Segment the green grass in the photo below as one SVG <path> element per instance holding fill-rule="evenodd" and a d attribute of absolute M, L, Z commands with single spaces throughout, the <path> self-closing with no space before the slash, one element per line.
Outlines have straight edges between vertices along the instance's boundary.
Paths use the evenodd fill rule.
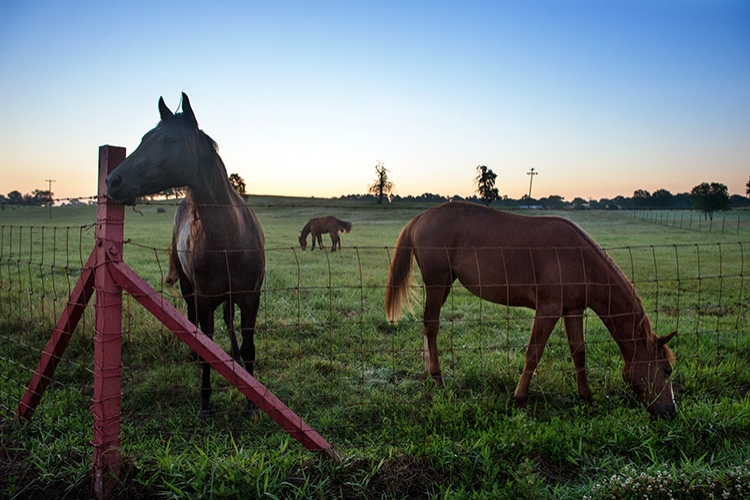
<path fill-rule="evenodd" d="M 671 421 L 653 421 L 622 382 L 620 353 L 596 315 L 586 316 L 589 378 L 596 403 L 586 406 L 577 400 L 572 364 L 561 325 L 556 328 L 534 379 L 528 409 L 518 410 L 510 399 L 521 369 L 533 312 L 484 303 L 457 286 L 443 309 L 439 343 L 446 387 L 440 390 L 422 373 L 420 317 L 408 316 L 396 326 L 385 323 L 383 293 L 392 248 L 404 223 L 427 207 L 406 204 L 383 206 L 317 199 L 255 197 L 250 199 L 266 235 L 267 271 L 256 339 L 258 379 L 342 453 L 342 464 L 332 464 L 310 454 L 266 416 L 242 417 L 243 396 L 217 375 L 213 376 L 215 419 L 198 421 L 199 373 L 188 348 L 126 296 L 124 307 L 122 430 L 123 479 L 115 494 L 119 498 L 312 498 L 643 498 L 741 498 L 750 486 L 750 403 L 750 339 L 747 284 L 750 217 L 742 211 L 739 234 L 690 230 L 614 212 L 562 212 L 592 234 L 635 283 L 659 335 L 679 330 L 672 344 L 678 359 L 674 379 L 680 413 Z M 50 216 L 44 207 L 0 210 L 0 465 L 0 489 L 9 498 L 86 496 L 90 488 L 93 300 L 31 422 L 21 426 L 12 416 L 48 336 L 94 243 L 94 207 L 60 207 Z M 174 206 L 168 203 L 126 208 L 125 261 L 179 309 L 185 309 L 177 291 L 163 286 Z M 327 213 L 355 223 L 351 234 L 343 234 L 341 252 L 299 251 L 296 238 L 307 219 Z M 228 349 L 226 330 L 217 316 L 216 342 Z"/>

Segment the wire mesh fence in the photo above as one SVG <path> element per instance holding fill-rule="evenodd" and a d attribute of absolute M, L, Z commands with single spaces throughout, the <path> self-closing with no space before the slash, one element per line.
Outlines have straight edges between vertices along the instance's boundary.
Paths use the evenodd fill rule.
<path fill-rule="evenodd" d="M 407 446 L 414 437 L 399 427 L 403 418 L 421 419 L 420 410 L 441 394 L 423 370 L 421 306 L 395 326 L 385 321 L 383 300 L 392 246 L 347 246 L 338 251 L 301 252 L 298 247 L 266 247 L 267 267 L 256 334 L 256 377 L 309 424 L 339 449 L 388 445 Z M 671 345 L 678 359 L 674 378 L 678 404 L 707 394 L 741 400 L 750 386 L 750 330 L 746 256 L 750 242 L 616 246 L 605 249 L 639 291 L 657 335 L 679 331 Z M 278 446 L 281 430 L 263 417 L 243 418 L 244 397 L 227 383 L 215 379 L 215 419 L 209 425 L 194 418 L 200 402 L 200 370 L 189 348 L 126 295 L 123 316 L 123 445 L 136 453 L 138 436 L 156 436 L 168 443 L 171 436 L 208 435 L 214 433 L 251 434 L 254 446 Z M 12 418 L 40 354 L 81 270 L 94 240 L 92 224 L 74 227 L 0 226 L 0 411 L 6 419 Z M 534 311 L 483 302 L 456 283 L 443 309 L 438 343 L 448 392 L 459 391 L 499 404 L 508 404 L 522 367 Z M 54 419 L 61 415 L 79 414 L 85 423 L 92 393 L 92 352 L 93 306 L 88 307 L 35 418 Z M 631 404 L 620 374 L 623 362 L 615 343 L 598 317 L 589 311 L 584 318 L 590 384 L 599 405 Z M 557 325 L 533 380 L 531 398 L 537 406 L 576 406 L 575 377 L 561 323 Z M 186 309 L 178 291 L 163 284 L 170 267 L 166 250 L 133 240 L 126 244 L 125 260 L 177 309 Z M 228 332 L 218 311 L 215 340 L 228 351 Z M 458 412 L 444 416 L 443 426 L 459 428 L 468 416 Z M 425 297 L 417 275 L 416 305 Z M 70 432 L 90 433 L 85 425 Z"/>

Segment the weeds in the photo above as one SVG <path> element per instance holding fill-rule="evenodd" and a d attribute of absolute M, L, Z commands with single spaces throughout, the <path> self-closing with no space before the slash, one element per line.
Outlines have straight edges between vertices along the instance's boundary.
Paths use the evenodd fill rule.
<path fill-rule="evenodd" d="M 256 377 L 345 456 L 340 465 L 323 461 L 304 450 L 265 415 L 243 418 L 244 397 L 222 379 L 214 378 L 216 418 L 206 422 L 196 419 L 200 371 L 189 350 L 127 296 L 123 321 L 122 480 L 115 495 L 120 498 L 489 498 L 737 498 L 748 489 L 750 442 L 748 292 L 742 244 L 720 242 L 721 235 L 652 226 L 613 213 L 575 213 L 578 222 L 606 248 L 636 284 L 659 335 L 679 330 L 672 344 L 678 359 L 674 377 L 679 413 L 670 421 L 652 421 L 621 379 L 622 357 L 600 320 L 593 315 L 585 317 L 588 371 L 595 402 L 587 406 L 578 401 L 567 341 L 560 325 L 553 333 L 533 382 L 527 410 L 517 409 L 511 397 L 520 372 L 533 316 L 531 312 L 483 303 L 457 285 L 444 306 L 439 344 L 446 386 L 439 389 L 423 372 L 420 309 L 396 326 L 384 322 L 383 289 L 392 246 L 402 225 L 420 210 L 341 208 L 335 213 L 355 223 L 353 232 L 342 237 L 342 252 L 299 252 L 295 238 L 306 220 L 326 209 L 309 204 L 292 208 L 267 207 L 256 210 L 266 233 L 268 269 L 258 321 Z M 69 231 L 81 245 L 45 240 L 45 251 L 28 256 L 27 232 L 13 229 L 0 244 L 0 498 L 73 498 L 89 496 L 93 307 L 88 308 L 31 423 L 13 424 L 13 414 L 77 272 L 64 258 L 71 246 L 79 252 L 68 260 L 83 260 L 93 239 L 89 230 Z M 126 261 L 178 308 L 185 307 L 179 294 L 162 286 L 172 219 L 152 210 L 126 214 Z M 217 317 L 215 341 L 228 350 L 226 329 Z"/>

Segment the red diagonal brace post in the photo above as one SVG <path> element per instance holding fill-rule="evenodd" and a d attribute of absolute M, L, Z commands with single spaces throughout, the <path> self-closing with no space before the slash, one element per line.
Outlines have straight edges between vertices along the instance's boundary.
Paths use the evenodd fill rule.
<path fill-rule="evenodd" d="M 96 252 L 92 251 L 87 262 L 83 268 L 81 274 L 74 287 L 68 302 L 64 309 L 48 342 L 40 360 L 33 374 L 18 408 L 18 417 L 30 420 L 46 389 L 77 325 L 94 290 L 94 267 L 96 263 Z"/>
<path fill-rule="evenodd" d="M 96 295 L 94 347 L 94 392 L 91 410 L 94 416 L 92 444 L 94 448 L 93 469 L 94 492 L 98 499 L 107 498 L 114 488 L 119 476 L 120 450 L 121 382 L 122 290 L 110 274 L 107 262 L 114 259 L 122 259 L 124 212 L 124 206 L 108 199 L 105 179 L 125 158 L 125 147 L 100 146 L 99 155 L 97 226 L 95 253 L 97 262 L 94 274 L 94 284 Z"/>
<path fill-rule="evenodd" d="M 186 318 L 132 270 L 119 260 L 109 264 L 111 274 L 127 292 L 192 349 L 214 369 L 237 388 L 291 435 L 309 450 L 323 453 L 327 457 L 337 461 L 341 458 L 332 446 L 257 380 Z"/>

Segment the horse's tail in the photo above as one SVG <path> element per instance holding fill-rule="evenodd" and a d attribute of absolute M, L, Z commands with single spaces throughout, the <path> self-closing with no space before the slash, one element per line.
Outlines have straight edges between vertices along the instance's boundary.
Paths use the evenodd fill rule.
<path fill-rule="evenodd" d="M 412 221 L 403 228 L 398 238 L 391 263 L 387 283 L 385 298 L 386 319 L 393 324 L 402 316 L 404 308 L 414 313 L 411 303 L 411 296 L 414 292 L 411 287 L 412 279 L 412 267 L 414 251 L 412 233 Z"/>
<path fill-rule="evenodd" d="M 344 221 L 337 218 L 336 219 L 339 231 L 343 233 L 348 233 L 350 232 L 352 227 L 352 223 L 348 221 Z"/>
<path fill-rule="evenodd" d="M 164 281 L 170 287 L 175 285 L 179 279 L 178 271 L 177 271 L 171 247 L 168 252 L 169 254 L 169 268 L 168 273 Z"/>

